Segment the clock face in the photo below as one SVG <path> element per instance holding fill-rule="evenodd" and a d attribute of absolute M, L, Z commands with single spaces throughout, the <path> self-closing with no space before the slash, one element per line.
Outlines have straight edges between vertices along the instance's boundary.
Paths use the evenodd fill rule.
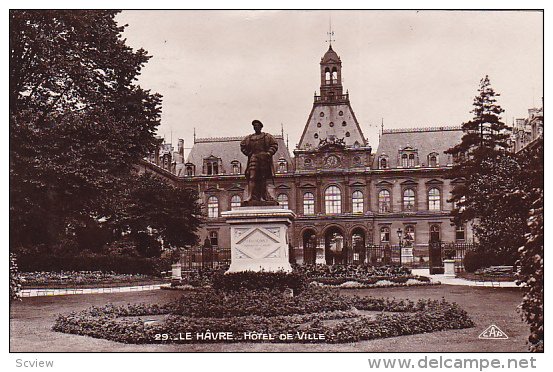
<path fill-rule="evenodd" d="M 326 159 L 326 164 L 329 166 L 333 167 L 338 165 L 339 164 L 339 160 L 336 156 L 332 155 Z"/>

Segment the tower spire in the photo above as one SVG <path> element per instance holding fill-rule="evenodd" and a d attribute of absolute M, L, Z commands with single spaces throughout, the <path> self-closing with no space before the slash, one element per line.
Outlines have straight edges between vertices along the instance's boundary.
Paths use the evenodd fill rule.
<path fill-rule="evenodd" d="M 332 41 L 336 41 L 334 40 L 333 39 L 334 33 L 332 29 L 331 18 L 331 16 L 329 16 L 329 32 L 328 30 L 327 34 L 329 38 L 327 41 L 329 43 L 329 47 L 331 50 L 332 46 Z"/>

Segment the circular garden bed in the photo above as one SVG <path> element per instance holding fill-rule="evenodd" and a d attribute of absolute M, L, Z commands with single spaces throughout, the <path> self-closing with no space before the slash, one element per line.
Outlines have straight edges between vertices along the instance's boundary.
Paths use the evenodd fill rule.
<path fill-rule="evenodd" d="M 81 312 L 58 316 L 53 327 L 55 331 L 89 336 L 127 343 L 177 343 L 222 342 L 314 342 L 340 343 L 472 327 L 473 323 L 466 312 L 457 305 L 446 301 L 426 300 L 413 301 L 381 298 L 340 295 L 337 290 L 311 286 L 292 298 L 287 292 L 271 290 L 257 290 L 223 291 L 211 289 L 198 289 L 185 292 L 179 300 L 162 305 L 137 305 L 93 307 Z"/>

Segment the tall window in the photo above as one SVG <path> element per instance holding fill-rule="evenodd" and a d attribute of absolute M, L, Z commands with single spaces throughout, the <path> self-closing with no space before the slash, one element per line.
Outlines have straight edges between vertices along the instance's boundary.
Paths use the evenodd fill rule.
<path fill-rule="evenodd" d="M 406 154 L 402 154 L 401 160 L 402 162 L 402 167 L 407 168 L 408 166 L 408 155 Z"/>
<path fill-rule="evenodd" d="M 214 196 L 210 196 L 207 203 L 208 215 L 209 218 L 218 218 L 219 216 L 219 205 L 218 198 Z"/>
<path fill-rule="evenodd" d="M 390 192 L 389 191 L 384 189 L 380 191 L 378 195 L 379 211 L 381 213 L 390 212 L 391 210 Z"/>
<path fill-rule="evenodd" d="M 209 238 L 211 246 L 214 247 L 218 246 L 218 232 L 216 231 L 210 231 L 209 234 Z"/>
<path fill-rule="evenodd" d="M 289 201 L 288 196 L 287 194 L 282 193 L 277 196 L 277 201 L 281 207 L 282 206 L 284 209 L 288 209 L 289 205 Z"/>
<path fill-rule="evenodd" d="M 432 167 L 437 167 L 438 163 L 437 156 L 435 155 L 430 155 L 429 158 L 429 166 Z"/>
<path fill-rule="evenodd" d="M 387 159 L 385 158 L 381 158 L 380 161 L 380 169 L 386 169 L 388 166 Z"/>
<path fill-rule="evenodd" d="M 230 206 L 232 211 L 233 210 L 236 208 L 241 206 L 241 201 L 242 201 L 240 196 L 239 195 L 235 195 L 231 197 L 231 201 Z"/>
<path fill-rule="evenodd" d="M 207 175 L 216 175 L 219 173 L 218 170 L 218 160 L 208 160 L 206 163 L 207 171 Z"/>
<path fill-rule="evenodd" d="M 363 213 L 364 205 L 363 194 L 362 192 L 357 190 L 353 192 L 352 197 L 352 212 L 355 213 Z"/>
<path fill-rule="evenodd" d="M 232 161 L 231 164 L 232 170 L 232 174 L 239 174 L 241 173 L 240 164 L 238 161 Z"/>
<path fill-rule="evenodd" d="M 303 199 L 303 203 L 304 215 L 310 215 L 315 214 L 315 207 L 314 209 L 315 203 L 315 198 L 313 193 L 309 192 L 307 192 L 306 194 L 305 192 Z"/>
<path fill-rule="evenodd" d="M 186 175 L 189 176 L 193 176 L 194 174 L 194 167 L 191 165 L 187 165 L 186 168 Z"/>
<path fill-rule="evenodd" d="M 380 230 L 380 242 L 382 243 L 386 243 L 390 241 L 390 228 L 388 227 L 382 227 Z"/>
<path fill-rule="evenodd" d="M 405 226 L 405 237 L 404 235 L 405 245 L 408 246 L 412 246 L 415 242 L 415 227 L 412 225 L 409 225 Z"/>
<path fill-rule="evenodd" d="M 337 71 L 336 67 L 333 67 L 332 72 L 332 83 L 335 84 L 337 83 Z"/>
<path fill-rule="evenodd" d="M 326 84 L 330 84 L 331 82 L 331 76 L 330 69 L 327 67 L 325 70 L 325 82 Z"/>
<path fill-rule="evenodd" d="M 413 189 L 408 188 L 404 190 L 403 195 L 403 209 L 406 211 L 410 211 L 414 210 L 415 202 L 415 193 Z"/>
<path fill-rule="evenodd" d="M 278 173 L 286 173 L 287 171 L 287 162 L 284 160 L 279 160 L 278 167 Z"/>
<path fill-rule="evenodd" d="M 325 212 L 328 214 L 337 214 L 341 213 L 341 194 L 340 189 L 336 186 L 329 186 L 325 191 Z"/>
<path fill-rule="evenodd" d="M 430 241 L 433 242 L 440 241 L 440 229 L 439 225 L 431 225 L 430 228 Z"/>
<path fill-rule="evenodd" d="M 413 154 L 409 154 L 408 159 L 408 166 L 411 167 L 415 167 L 415 155 Z"/>
<path fill-rule="evenodd" d="M 440 200 L 441 199 L 440 194 L 440 190 L 436 188 L 431 188 L 428 192 L 428 209 L 432 211 L 438 211 L 441 209 Z"/>
<path fill-rule="evenodd" d="M 464 241 L 465 239 L 465 227 L 462 223 L 461 225 L 456 226 L 456 232 L 455 234 L 456 240 L 461 241 L 461 240 Z"/>

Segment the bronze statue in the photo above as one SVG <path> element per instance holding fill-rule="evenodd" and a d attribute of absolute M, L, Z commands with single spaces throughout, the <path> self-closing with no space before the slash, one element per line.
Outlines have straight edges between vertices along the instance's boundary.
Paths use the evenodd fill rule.
<path fill-rule="evenodd" d="M 244 199 L 242 205 L 246 206 L 261 205 L 278 205 L 278 202 L 269 194 L 267 186 L 267 180 L 274 178 L 274 167 L 272 158 L 278 149 L 278 144 L 272 135 L 261 131 L 263 124 L 258 120 L 254 120 L 252 124 L 256 133 L 247 136 L 241 143 L 241 150 L 248 158 L 245 174 L 247 181 L 247 194 Z"/>

